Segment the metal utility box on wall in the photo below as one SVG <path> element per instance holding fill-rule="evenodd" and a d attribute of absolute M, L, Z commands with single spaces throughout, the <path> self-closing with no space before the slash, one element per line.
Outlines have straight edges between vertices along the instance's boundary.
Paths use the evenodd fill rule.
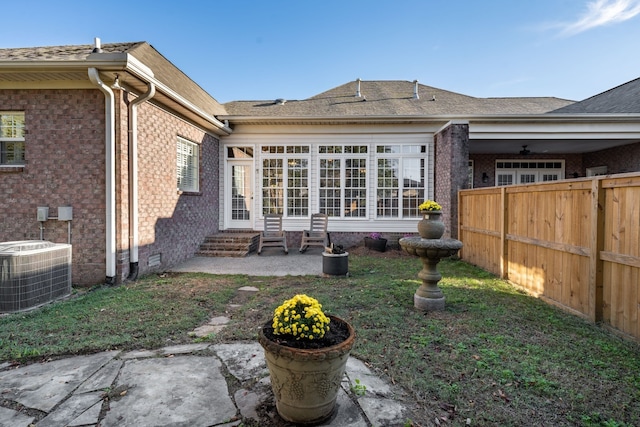
<path fill-rule="evenodd" d="M 47 221 L 48 219 L 49 212 L 49 208 L 47 207 L 38 207 L 37 210 L 37 221 L 42 222 Z"/>
<path fill-rule="evenodd" d="M 16 312 L 30 309 L 66 296 L 71 295 L 71 286 L 72 246 L 68 244 L 55 244 L 51 242 L 37 240 L 26 241 L 0 242 L 0 312 Z"/>
<path fill-rule="evenodd" d="M 58 220 L 61 221 L 71 221 L 73 218 L 73 208 L 69 206 L 65 206 L 67 207 L 58 207 Z"/>

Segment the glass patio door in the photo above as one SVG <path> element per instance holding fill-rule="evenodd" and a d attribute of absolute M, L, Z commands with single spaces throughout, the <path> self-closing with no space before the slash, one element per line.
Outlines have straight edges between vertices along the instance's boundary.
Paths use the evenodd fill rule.
<path fill-rule="evenodd" d="M 227 188 L 226 195 L 227 216 L 229 219 L 228 228 L 247 229 L 253 229 L 253 220 L 252 216 L 253 208 L 253 180 L 252 167 L 253 163 L 250 161 L 230 160 L 228 161 Z"/>

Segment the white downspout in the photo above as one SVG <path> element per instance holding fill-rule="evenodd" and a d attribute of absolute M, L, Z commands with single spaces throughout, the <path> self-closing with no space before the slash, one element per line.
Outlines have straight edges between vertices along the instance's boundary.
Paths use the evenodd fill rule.
<path fill-rule="evenodd" d="M 138 222 L 139 213 L 138 200 L 138 165 L 137 142 L 137 106 L 151 98 L 155 95 L 155 85 L 149 82 L 147 92 L 137 98 L 129 104 L 129 173 L 129 241 L 130 263 L 128 280 L 136 280 L 138 275 L 139 247 Z"/>
<path fill-rule="evenodd" d="M 116 277 L 116 212 L 115 189 L 115 116 L 114 95 L 112 90 L 100 80 L 98 69 L 89 67 L 88 72 L 89 79 L 105 94 L 105 182 L 106 189 L 105 191 L 106 197 L 106 240 L 105 244 L 106 260 L 106 284 L 114 284 Z"/>

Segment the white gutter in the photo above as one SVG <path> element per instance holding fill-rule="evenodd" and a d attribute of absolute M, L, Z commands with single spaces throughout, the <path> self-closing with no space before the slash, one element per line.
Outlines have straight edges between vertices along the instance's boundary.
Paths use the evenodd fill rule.
<path fill-rule="evenodd" d="M 31 60 L 11 61 L 2 61 L 2 70 L 23 71 L 45 70 L 54 72 L 72 71 L 87 68 L 96 68 L 104 72 L 126 71 L 146 82 L 155 84 L 156 89 L 186 108 L 192 111 L 198 116 L 210 123 L 222 133 L 228 135 L 232 133 L 232 129 L 213 115 L 206 112 L 155 78 L 153 72 L 145 65 L 129 53 L 92 53 L 85 59 L 79 60 L 35 61 Z"/>
<path fill-rule="evenodd" d="M 106 262 L 106 284 L 115 284 L 116 274 L 116 212 L 115 189 L 115 116 L 114 95 L 112 90 L 100 80 L 98 69 L 89 67 L 88 72 L 89 79 L 105 94 L 105 167 L 106 219 L 105 230 L 106 240 L 105 244 Z"/>
<path fill-rule="evenodd" d="M 137 106 L 142 103 L 152 98 L 155 94 L 155 85 L 149 82 L 147 92 L 134 100 L 128 105 L 129 113 L 129 178 L 129 229 L 130 233 L 129 238 L 130 266 L 128 279 L 135 280 L 138 274 L 139 246 L 138 207 L 138 165 L 137 144 L 138 140 L 137 135 Z"/>
<path fill-rule="evenodd" d="M 235 123 L 260 122 L 278 123 L 293 122 L 308 122 L 312 123 L 325 122 L 343 122 L 358 121 L 363 123 L 372 122 L 398 122 L 435 123 L 439 122 L 444 123 L 454 120 L 460 120 L 476 122 L 564 122 L 570 121 L 599 122 L 637 122 L 640 117 L 640 113 L 595 113 L 565 114 L 543 113 L 541 114 L 518 114 L 496 115 L 463 114 L 421 115 L 374 115 L 310 116 L 259 116 L 237 115 L 218 115 L 219 119 L 226 122 L 231 121 Z"/>
<path fill-rule="evenodd" d="M 189 101 L 153 77 L 146 76 L 146 81 L 155 85 L 162 92 L 183 106 L 187 108 L 218 128 L 219 130 L 228 135 L 232 133 L 232 131 L 226 123 L 222 122 L 212 115 L 205 112 L 194 104 Z M 132 71 L 129 68 L 128 71 Z M 138 76 L 144 78 L 143 76 Z"/>
<path fill-rule="evenodd" d="M 152 71 L 145 65 L 132 55 L 128 53 L 92 53 L 87 58 L 86 63 L 99 62 L 105 65 L 99 68 L 104 71 L 113 70 L 119 65 L 123 69 L 145 82 L 154 84 L 157 91 L 161 92 L 178 103 L 213 125 L 225 134 L 231 134 L 232 130 L 214 116 L 204 111 L 169 87 L 156 79 Z"/>

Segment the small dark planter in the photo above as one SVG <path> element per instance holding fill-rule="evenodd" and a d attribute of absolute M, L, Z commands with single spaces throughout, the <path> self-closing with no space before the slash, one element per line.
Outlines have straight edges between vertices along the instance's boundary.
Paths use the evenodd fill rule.
<path fill-rule="evenodd" d="M 387 239 L 382 238 L 376 239 L 371 238 L 369 237 L 365 237 L 364 239 L 365 243 L 365 247 L 369 248 L 373 250 L 381 252 L 385 252 L 387 243 Z"/>
<path fill-rule="evenodd" d="M 349 253 L 345 252 L 340 254 L 335 254 L 324 252 L 322 253 L 323 261 L 322 270 L 325 275 L 334 276 L 344 276 L 348 275 L 348 257 Z"/>

